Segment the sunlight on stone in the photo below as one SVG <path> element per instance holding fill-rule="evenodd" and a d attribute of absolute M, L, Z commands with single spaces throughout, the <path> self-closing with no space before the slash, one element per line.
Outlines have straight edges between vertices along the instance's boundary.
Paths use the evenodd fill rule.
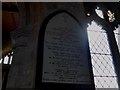
<path fill-rule="evenodd" d="M 1 65 L 3 59 L 1 57 L 0 62 Z"/>

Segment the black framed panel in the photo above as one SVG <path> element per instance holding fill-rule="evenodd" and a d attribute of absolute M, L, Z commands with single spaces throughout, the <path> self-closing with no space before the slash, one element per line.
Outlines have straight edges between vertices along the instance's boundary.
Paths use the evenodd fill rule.
<path fill-rule="evenodd" d="M 43 90 L 52 90 L 63 89 L 68 90 L 66 89 L 73 90 L 93 90 L 95 89 L 94 85 L 92 69 L 92 64 L 91 64 L 89 48 L 88 44 L 87 35 L 81 24 L 72 14 L 65 10 L 60 10 L 62 11 L 57 11 L 49 15 L 44 21 L 41 26 L 39 35 L 38 40 L 38 47 L 37 60 L 36 75 L 35 88 Z"/>

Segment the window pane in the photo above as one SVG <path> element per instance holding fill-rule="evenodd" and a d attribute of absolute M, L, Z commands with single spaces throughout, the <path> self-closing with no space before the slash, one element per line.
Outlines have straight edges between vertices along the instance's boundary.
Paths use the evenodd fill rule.
<path fill-rule="evenodd" d="M 113 65 L 112 60 L 112 56 L 108 55 L 103 55 L 91 54 L 92 62 L 94 73 L 94 75 L 105 76 L 116 76 L 115 72 L 113 71 L 115 71 Z"/>
<path fill-rule="evenodd" d="M 119 53 L 120 51 L 120 25 L 118 25 L 118 29 L 117 27 L 115 31 L 114 29 L 114 33 L 115 35 L 116 41 L 118 45 Z"/>
<path fill-rule="evenodd" d="M 99 26 L 94 22 L 92 21 L 90 26 L 90 23 L 87 29 L 88 31 L 89 44 L 91 55 L 91 59 L 93 67 L 93 71 L 95 84 L 96 88 L 118 88 L 117 77 L 117 75 L 116 75 L 113 63 L 112 56 L 109 46 L 106 32 L 104 31 L 106 30 L 101 29 L 103 28 Z"/>
<path fill-rule="evenodd" d="M 96 88 L 118 88 L 118 85 L 116 81 L 118 79 L 115 77 L 108 77 L 110 78 L 106 77 L 95 77 L 94 79 L 96 84 Z"/>
<path fill-rule="evenodd" d="M 4 60 L 4 64 L 8 64 L 9 57 L 7 56 L 5 56 Z"/>

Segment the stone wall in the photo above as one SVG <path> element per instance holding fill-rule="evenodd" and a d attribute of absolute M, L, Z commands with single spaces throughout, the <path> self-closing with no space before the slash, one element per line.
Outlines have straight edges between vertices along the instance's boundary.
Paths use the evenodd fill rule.
<path fill-rule="evenodd" d="M 37 54 L 37 50 L 38 34 L 40 30 L 41 24 L 43 21 L 47 16 L 55 11 L 60 10 L 66 10 L 71 13 L 82 23 L 84 28 L 86 27 L 85 22 L 86 22 L 84 13 L 84 9 L 82 3 L 46 3 L 38 3 L 40 2 L 34 3 L 24 3 L 20 2 L 22 3 L 18 3 L 20 18 L 20 24 L 18 28 L 14 31 L 11 33 L 12 41 L 14 45 L 13 51 L 14 53 L 13 57 L 13 61 L 11 67 L 8 79 L 7 88 L 34 88 L 35 84 L 35 78 Z"/>

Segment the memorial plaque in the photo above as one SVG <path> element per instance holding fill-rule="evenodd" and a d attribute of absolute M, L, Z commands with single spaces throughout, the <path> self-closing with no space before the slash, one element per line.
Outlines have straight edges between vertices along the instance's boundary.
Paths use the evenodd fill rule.
<path fill-rule="evenodd" d="M 90 79 L 88 63 L 88 54 L 86 53 L 87 51 L 85 45 L 84 36 L 84 31 L 81 26 L 73 17 L 66 13 L 60 13 L 52 18 L 48 23 L 46 27 L 44 39 L 43 59 L 43 67 L 42 78 L 42 82 L 48 82 L 63 83 L 67 83 L 84 84 L 90 84 Z"/>
<path fill-rule="evenodd" d="M 57 90 L 58 88 L 63 90 L 86 90 L 83 88 L 92 88 L 92 90 L 95 90 L 93 89 L 94 87 L 92 73 L 92 67 L 90 64 L 90 57 L 88 47 L 88 43 L 86 31 L 83 29 L 81 24 L 73 15 L 66 11 L 60 11 L 49 15 L 44 21 L 42 25 L 41 26 L 38 42 L 38 58 L 37 63 L 36 82 L 36 88 L 39 88 L 43 90 Z"/>

